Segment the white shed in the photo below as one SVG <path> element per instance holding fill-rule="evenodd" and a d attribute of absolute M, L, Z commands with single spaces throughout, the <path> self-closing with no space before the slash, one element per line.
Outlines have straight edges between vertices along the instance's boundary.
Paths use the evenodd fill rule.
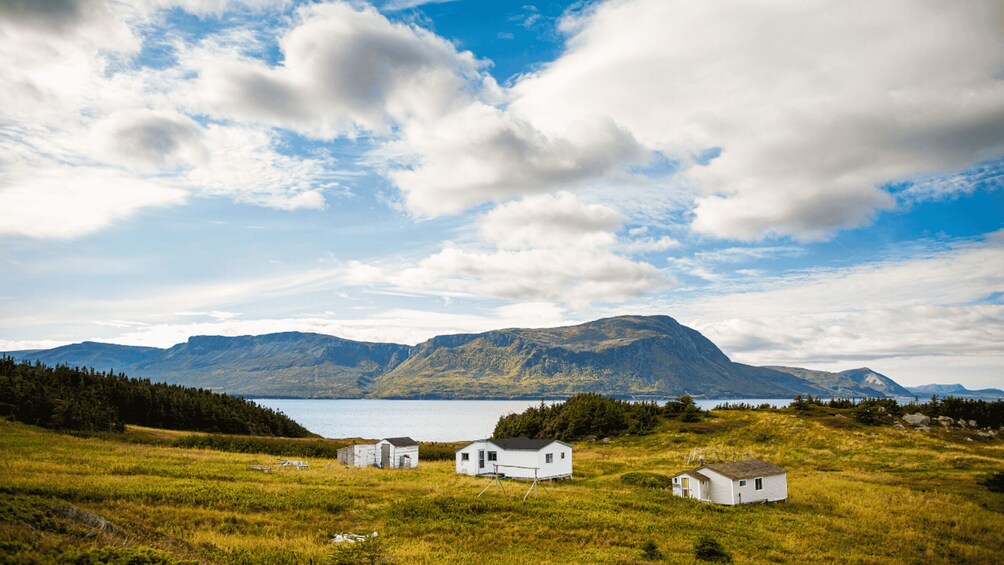
<path fill-rule="evenodd" d="M 339 463 L 343 465 L 360 467 L 373 466 L 377 464 L 377 444 L 357 444 L 346 447 L 337 450 L 337 458 Z"/>
<path fill-rule="evenodd" d="M 474 476 L 490 475 L 496 472 L 510 478 L 529 479 L 537 478 L 542 479 L 561 479 L 572 478 L 572 446 L 557 440 L 539 440 L 521 437 L 515 438 L 477 440 L 456 451 L 456 473 Z"/>
<path fill-rule="evenodd" d="M 383 468 L 417 468 L 419 460 L 419 446 L 417 442 L 409 437 L 396 437 L 394 438 L 384 438 L 374 446 L 377 452 L 376 466 Z"/>
<path fill-rule="evenodd" d="M 755 459 L 740 461 L 704 465 L 695 470 L 684 471 L 672 477 L 673 494 L 679 496 L 728 505 L 735 505 L 759 502 L 775 502 L 787 500 L 786 470 L 772 464 Z"/>

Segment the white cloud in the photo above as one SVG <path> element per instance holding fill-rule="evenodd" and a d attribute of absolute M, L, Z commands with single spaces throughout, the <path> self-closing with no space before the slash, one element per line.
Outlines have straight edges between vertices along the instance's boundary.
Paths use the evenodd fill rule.
<path fill-rule="evenodd" d="M 144 207 L 177 205 L 185 202 L 187 192 L 161 183 L 112 174 L 104 170 L 81 167 L 60 167 L 50 163 L 44 170 L 21 171 L 4 174 L 0 179 L 0 233 L 40 238 L 71 238 L 89 234 L 117 221 L 133 217 Z"/>
<path fill-rule="evenodd" d="M 616 240 L 615 232 L 619 229 L 623 216 L 612 208 L 597 204 L 585 204 L 571 193 L 562 192 L 555 195 L 538 195 L 499 205 L 483 217 L 480 225 L 481 233 L 485 240 L 496 244 L 503 249 L 515 249 L 557 247 L 586 247 L 609 246 Z"/>
<path fill-rule="evenodd" d="M 640 164 L 648 155 L 628 132 L 606 119 L 586 120 L 575 123 L 560 136 L 545 135 L 528 122 L 490 105 L 474 102 L 437 120 L 408 122 L 402 129 L 400 139 L 390 143 L 377 154 L 389 161 L 388 175 L 404 193 L 409 207 L 420 214 L 435 215 L 459 212 L 468 207 L 486 201 L 573 187 L 586 181 L 616 173 L 629 164 Z"/>
<path fill-rule="evenodd" d="M 1004 348 L 1004 305 L 987 299 L 1004 291 L 1004 238 L 999 231 L 981 242 L 958 243 L 946 249 L 919 249 L 901 257 L 839 269 L 825 269 L 762 276 L 739 283 L 733 280 L 716 295 L 702 297 L 675 309 L 683 322 L 697 328 L 739 361 L 756 364 L 858 366 L 888 359 L 916 359 L 934 356 L 944 357 L 939 369 L 947 374 L 955 360 L 970 357 L 995 358 L 998 368 Z M 924 373 L 932 376 L 934 369 L 929 367 Z"/>
<path fill-rule="evenodd" d="M 333 4 L 311 5 L 298 9 L 296 25 L 279 41 L 285 59 L 280 66 L 272 67 L 253 59 L 215 58 L 207 60 L 202 68 L 193 103 L 219 116 L 286 127 L 308 135 L 328 139 L 360 131 L 387 132 L 393 123 L 408 119 L 429 119 L 447 112 L 473 88 L 478 89 L 487 77 L 479 73 L 480 64 L 470 52 L 460 52 L 448 41 L 419 27 L 391 22 L 373 8 L 338 2 Z"/>
<path fill-rule="evenodd" d="M 662 236 L 657 238 L 653 237 L 647 237 L 629 240 L 620 244 L 619 249 L 628 254 L 636 254 L 657 252 L 680 247 L 680 242 L 668 236 Z"/>
<path fill-rule="evenodd" d="M 621 214 L 608 206 L 584 203 L 571 193 L 531 196 L 519 201 L 500 205 L 479 219 L 481 240 L 479 244 L 463 246 L 448 243 L 438 252 L 417 262 L 394 265 L 368 265 L 356 262 L 350 263 L 343 279 L 348 284 L 366 284 L 395 291 L 442 296 L 488 297 L 515 300 L 558 302 L 580 308 L 595 302 L 616 302 L 638 297 L 672 284 L 667 275 L 649 263 L 634 261 L 616 253 L 616 231 L 620 228 Z"/>
<path fill-rule="evenodd" d="M 1004 59 L 1004 38 L 997 28 L 993 2 L 900 1 L 896 2 L 804 2 L 782 5 L 741 2 L 696 3 L 659 0 L 631 0 L 599 4 L 566 18 L 562 27 L 569 35 L 563 56 L 514 85 L 509 111 L 547 135 L 559 137 L 584 116 L 612 119 L 646 146 L 685 160 L 717 147 L 722 154 L 705 165 L 692 164 L 685 174 L 704 194 L 697 199 L 693 230 L 714 236 L 749 240 L 771 235 L 785 235 L 805 240 L 824 238 L 838 228 L 866 224 L 876 211 L 894 206 L 893 198 L 878 187 L 889 181 L 958 170 L 1004 154 L 1004 82 L 998 79 Z"/>
<path fill-rule="evenodd" d="M 138 110 L 117 112 L 98 124 L 95 134 L 99 146 L 107 153 L 106 162 L 125 163 L 147 171 L 167 170 L 192 167 L 207 160 L 208 152 L 203 140 L 202 128 L 188 117 L 175 113 Z"/>

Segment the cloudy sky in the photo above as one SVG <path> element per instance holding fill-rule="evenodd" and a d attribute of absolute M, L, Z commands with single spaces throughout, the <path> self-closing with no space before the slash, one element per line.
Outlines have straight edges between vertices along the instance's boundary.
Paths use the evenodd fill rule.
<path fill-rule="evenodd" d="M 838 370 L 866 365 L 906 384 L 959 382 L 971 387 L 1004 386 L 1004 17 L 999 2 L 909 0 L 784 2 L 633 0 L 582 2 L 479 1 L 296 2 L 291 0 L 0 0 L 0 350 L 46 347 L 85 340 L 165 347 L 199 334 L 241 335 L 291 330 L 323 332 L 353 339 L 415 343 L 437 334 L 570 324 L 618 314 L 667 314 L 704 333 L 736 361 Z"/>

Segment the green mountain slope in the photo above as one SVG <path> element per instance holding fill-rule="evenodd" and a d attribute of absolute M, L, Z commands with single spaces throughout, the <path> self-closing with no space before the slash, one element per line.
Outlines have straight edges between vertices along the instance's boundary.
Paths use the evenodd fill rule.
<path fill-rule="evenodd" d="M 621 316 L 569 327 L 542 329 L 512 329 L 438 337 L 416 346 L 409 358 L 385 375 L 375 379 L 370 394 L 377 397 L 481 397 L 500 398 L 565 396 L 580 392 L 594 392 L 624 396 L 665 396 L 685 393 L 703 396 L 763 397 L 825 392 L 821 388 L 785 373 L 732 363 L 715 345 L 699 333 L 666 316 Z"/>
<path fill-rule="evenodd" d="M 911 395 L 892 380 L 866 369 L 832 373 L 802 369 L 753 367 L 733 362 L 706 337 L 667 316 L 620 316 L 567 327 L 536 329 L 506 329 L 482 333 L 439 336 L 416 346 L 359 342 L 318 334 L 293 332 L 240 337 L 198 336 L 167 349 L 133 347 L 88 342 L 47 350 L 14 353 L 16 358 L 121 371 L 137 377 L 249 396 L 278 396 L 312 398 L 524 398 L 563 397 L 586 391 L 623 397 L 667 397 L 685 393 L 710 398 L 788 398 L 805 393 L 823 396 L 850 396 Z"/>

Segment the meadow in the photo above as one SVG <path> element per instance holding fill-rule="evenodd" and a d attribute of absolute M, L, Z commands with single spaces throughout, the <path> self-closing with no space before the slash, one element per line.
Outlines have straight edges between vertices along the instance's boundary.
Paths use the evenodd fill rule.
<path fill-rule="evenodd" d="M 334 534 L 379 532 L 380 558 L 397 563 L 647 563 L 642 546 L 653 542 L 660 556 L 655 562 L 693 563 L 695 542 L 703 533 L 715 538 L 738 563 L 995 563 L 1004 552 L 1004 496 L 979 483 L 1004 468 L 1004 441 L 979 437 L 972 431 L 935 428 L 929 433 L 861 425 L 843 417 L 820 417 L 773 411 L 717 411 L 700 422 L 662 421 L 654 434 L 575 443 L 573 480 L 550 485 L 538 497 L 521 500 L 527 484 L 506 482 L 506 493 L 491 491 L 477 499 L 488 480 L 455 475 L 452 460 L 422 461 L 417 471 L 344 468 L 332 457 L 310 457 L 308 470 L 277 468 L 266 474 L 249 466 L 275 464 L 277 455 L 178 446 L 177 440 L 191 434 L 131 428 L 121 436 L 80 437 L 0 420 L 0 562 L 51 563 L 325 563 L 334 555 Z M 693 448 L 750 453 L 788 469 L 789 500 L 785 503 L 731 508 L 675 498 L 657 480 L 638 480 L 638 472 L 668 476 L 686 468 L 685 457 Z M 206 442 L 180 442 L 185 445 L 212 445 Z"/>

